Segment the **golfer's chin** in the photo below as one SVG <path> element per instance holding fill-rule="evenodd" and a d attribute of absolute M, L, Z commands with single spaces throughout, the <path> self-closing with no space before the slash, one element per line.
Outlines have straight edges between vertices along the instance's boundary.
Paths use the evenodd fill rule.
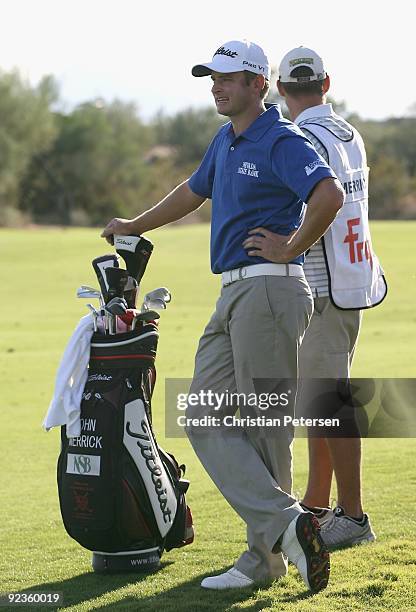
<path fill-rule="evenodd" d="M 224 116 L 228 116 L 227 117 L 232 115 L 232 110 L 229 104 L 225 104 L 217 103 L 216 106 L 218 115 L 219 114 Z"/>

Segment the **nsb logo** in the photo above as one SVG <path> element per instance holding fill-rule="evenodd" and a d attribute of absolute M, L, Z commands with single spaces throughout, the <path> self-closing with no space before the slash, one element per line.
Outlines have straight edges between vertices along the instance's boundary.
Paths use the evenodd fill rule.
<path fill-rule="evenodd" d="M 67 466 L 66 473 L 78 475 L 89 476 L 100 476 L 100 463 L 101 457 L 96 455 L 84 455 L 78 454 L 68 453 L 67 458 Z"/>
<path fill-rule="evenodd" d="M 89 456 L 78 455 L 74 455 L 74 469 L 80 474 L 87 474 L 92 471 L 91 470 L 91 460 Z"/>
<path fill-rule="evenodd" d="M 343 243 L 349 244 L 349 257 L 352 264 L 361 262 L 365 259 L 369 261 L 372 270 L 373 265 L 373 261 L 370 242 L 367 240 L 359 241 L 359 233 L 353 231 L 355 227 L 360 225 L 360 217 L 349 219 L 347 222 L 348 232 L 344 239 Z"/>

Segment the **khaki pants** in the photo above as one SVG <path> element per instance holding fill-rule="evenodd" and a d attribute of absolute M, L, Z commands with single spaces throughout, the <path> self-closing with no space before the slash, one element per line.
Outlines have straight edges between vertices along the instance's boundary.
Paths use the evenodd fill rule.
<path fill-rule="evenodd" d="M 297 356 L 300 343 L 312 314 L 313 302 L 309 287 L 304 278 L 293 277 L 261 276 L 239 281 L 223 288 L 214 313 L 200 341 L 195 361 L 195 371 L 190 393 L 210 390 L 217 393 L 232 392 L 248 394 L 256 392 L 254 379 L 297 379 Z M 186 430 L 195 451 L 213 481 L 230 504 L 246 523 L 249 550 L 243 553 L 235 565 L 244 574 L 256 580 L 278 577 L 286 573 L 287 567 L 280 553 L 272 555 L 271 551 L 279 537 L 302 509 L 291 495 L 292 477 L 292 431 L 285 427 L 276 430 L 275 435 L 267 435 L 259 428 L 247 427 L 231 428 L 223 426 L 212 431 L 203 431 L 199 428 L 190 426 Z M 186 418 L 194 418 L 213 413 L 211 408 L 200 404 L 196 406 L 188 405 Z M 227 413 L 235 413 L 238 406 L 226 408 Z M 239 405 L 240 415 L 244 416 L 246 408 Z"/>
<path fill-rule="evenodd" d="M 299 355 L 299 378 L 341 378 L 346 379 L 350 377 L 350 371 L 357 342 L 362 318 L 362 310 L 342 310 L 335 307 L 328 296 L 314 299 L 314 312 L 307 331 L 305 335 Z"/>
<path fill-rule="evenodd" d="M 353 406 L 346 406 L 339 412 L 340 402 L 334 399 L 333 403 L 326 398 L 333 394 L 336 399 L 339 379 L 346 380 L 350 378 L 350 371 L 357 342 L 362 318 L 362 310 L 342 310 L 335 307 L 328 296 L 314 299 L 314 312 L 299 352 L 299 385 L 296 410 L 298 416 L 321 418 L 332 418 L 337 417 L 341 419 L 340 428 L 308 427 L 308 436 L 313 437 L 359 437 L 359 430 L 355 419 Z M 319 379 L 326 379 L 321 384 Z"/>

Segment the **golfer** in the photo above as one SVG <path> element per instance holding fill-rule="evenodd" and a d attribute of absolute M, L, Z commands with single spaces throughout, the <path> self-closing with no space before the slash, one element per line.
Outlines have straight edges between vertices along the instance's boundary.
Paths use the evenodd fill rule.
<path fill-rule="evenodd" d="M 303 253 L 323 235 L 343 204 L 343 191 L 335 175 L 298 128 L 283 118 L 278 107 L 265 108 L 264 100 L 269 88 L 270 70 L 267 58 L 259 46 L 245 39 L 223 43 L 215 52 L 211 61 L 193 66 L 192 73 L 195 77 L 210 76 L 212 83 L 212 92 L 218 113 L 231 118 L 215 135 L 197 171 L 153 208 L 131 220 L 113 218 L 101 234 L 111 240 L 111 234 L 141 234 L 181 218 L 198 208 L 208 198 L 212 198 L 211 243 L 211 267 L 213 273 L 221 275 L 222 290 L 215 311 L 204 332 L 197 351 L 191 393 L 237 391 L 243 394 L 255 392 L 258 379 L 296 379 L 298 349 L 312 314 L 313 302 L 303 271 Z M 304 511 L 291 494 L 291 430 L 286 428 L 273 436 L 262 435 L 261 429 L 247 426 L 233 429 L 223 426 L 214 433 L 201 432 L 200 428 L 189 426 L 187 433 L 197 455 L 222 494 L 247 524 L 248 548 L 227 573 L 203 579 L 202 586 L 211 589 L 240 588 L 286 573 L 281 551 L 295 564 L 308 588 L 316 592 L 325 587 L 329 576 L 329 555 L 319 535 L 319 525 L 313 514 Z M 188 406 L 187 418 L 216 413 L 214 406 Z M 263 248 L 264 239 L 272 236 L 272 253 Z M 245 406 L 238 406 L 244 416 Z"/>

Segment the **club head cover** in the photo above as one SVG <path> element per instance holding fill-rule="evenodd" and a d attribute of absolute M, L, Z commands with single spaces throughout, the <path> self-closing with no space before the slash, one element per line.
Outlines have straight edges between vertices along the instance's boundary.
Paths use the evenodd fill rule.
<path fill-rule="evenodd" d="M 136 304 L 138 289 L 138 283 L 136 279 L 129 275 L 127 283 L 124 289 L 124 294 L 123 296 L 127 303 L 129 308 L 133 309 L 136 308 Z"/>
<path fill-rule="evenodd" d="M 130 309 L 129 307 L 124 315 L 120 315 L 121 320 L 128 325 L 132 325 L 133 319 L 141 312 L 136 309 Z"/>
<path fill-rule="evenodd" d="M 96 274 L 100 287 L 103 297 L 105 304 L 108 300 L 108 285 L 106 277 L 105 270 L 108 267 L 119 267 L 119 262 L 118 264 L 119 256 L 112 254 L 107 254 L 96 258 L 92 261 L 92 265 Z"/>
<path fill-rule="evenodd" d="M 116 297 L 119 298 L 124 298 L 124 290 L 128 282 L 129 275 L 127 270 L 117 267 L 105 267 L 105 274 L 108 287 L 107 292 L 107 298 L 106 303 L 107 303 Z"/>
<path fill-rule="evenodd" d="M 125 262 L 127 270 L 132 277 L 136 279 L 139 284 L 147 267 L 148 262 L 153 250 L 153 244 L 147 239 L 142 236 L 129 235 L 131 236 L 114 235 L 114 246 L 118 254 L 122 257 Z"/>

